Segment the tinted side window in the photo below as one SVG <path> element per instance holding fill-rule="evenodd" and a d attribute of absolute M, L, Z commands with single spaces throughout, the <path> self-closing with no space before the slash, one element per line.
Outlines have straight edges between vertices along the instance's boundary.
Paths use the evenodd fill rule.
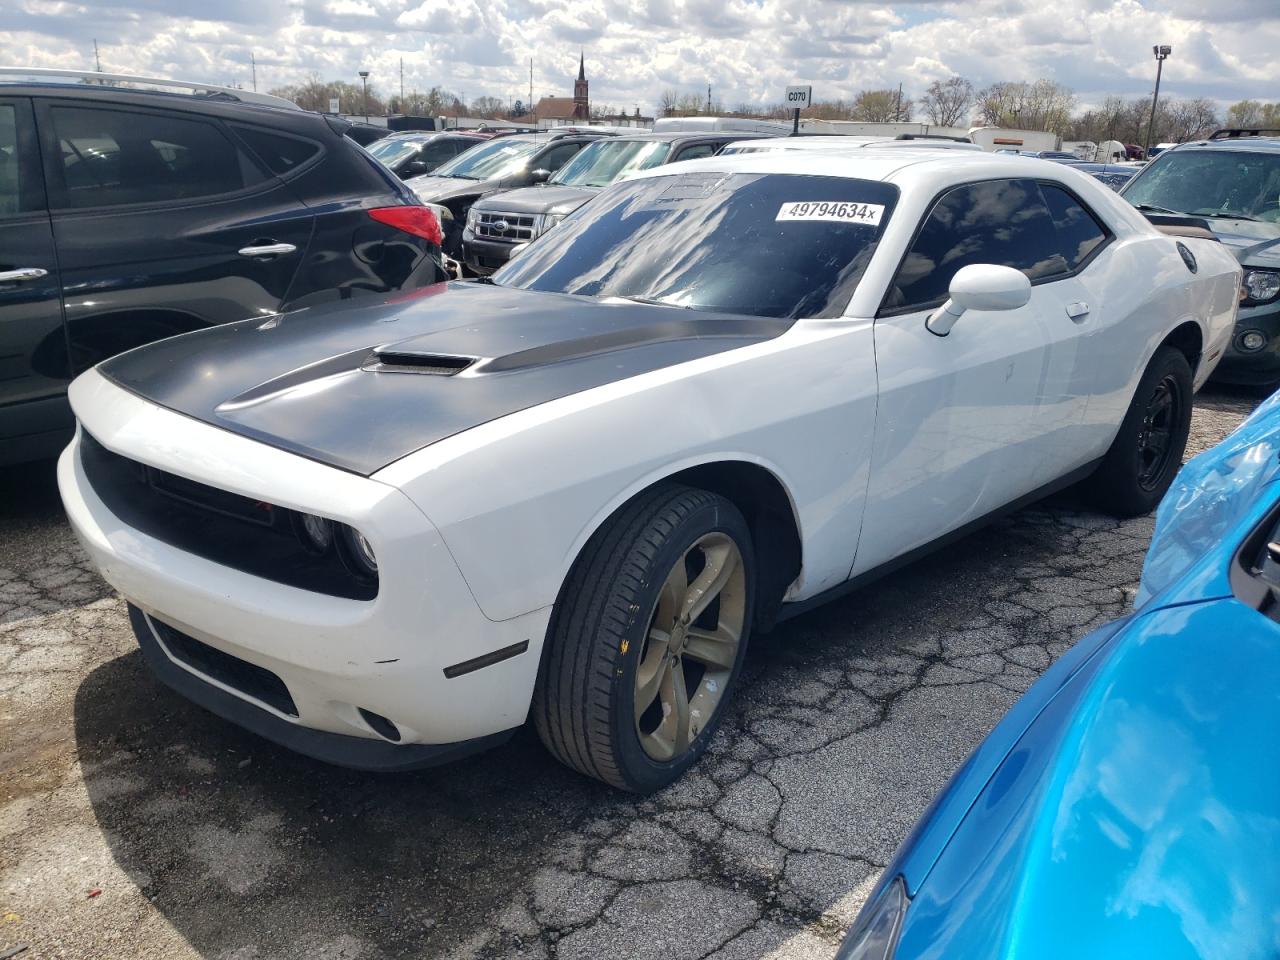
<path fill-rule="evenodd" d="M 576 143 L 558 145 L 548 151 L 538 160 L 531 165 L 529 169 L 545 169 L 554 173 L 578 152 L 584 144 Z"/>
<path fill-rule="evenodd" d="M 62 193 L 58 206 L 87 207 L 195 199 L 237 191 L 261 179 L 261 175 L 223 132 L 211 123 L 177 117 L 112 110 L 54 107 L 51 111 L 54 133 L 61 153 Z"/>
<path fill-rule="evenodd" d="M 1065 190 L 1050 184 L 1041 184 L 1041 191 L 1057 230 L 1059 248 L 1070 270 L 1075 270 L 1106 240 L 1107 234 L 1092 214 Z"/>
<path fill-rule="evenodd" d="M 999 180 L 960 186 L 946 193 L 931 210 L 904 261 L 885 301 L 886 310 L 920 309 L 945 301 L 952 276 L 962 267 L 973 264 L 998 264 L 1021 270 L 1033 281 L 1068 272 L 1070 268 L 1060 251 L 1053 222 L 1037 183 L 1032 180 Z"/>
<path fill-rule="evenodd" d="M 418 158 L 433 167 L 457 155 L 455 141 L 449 140 L 437 140 L 431 142 L 423 149 Z"/>
<path fill-rule="evenodd" d="M 697 144 L 684 149 L 675 160 L 682 161 L 712 156 L 719 145 L 717 144 Z"/>
<path fill-rule="evenodd" d="M 260 128 L 236 125 L 236 132 L 271 172 L 277 175 L 286 175 L 313 158 L 321 149 L 319 145 L 311 141 L 265 131 Z"/>
<path fill-rule="evenodd" d="M 17 213 L 22 209 L 20 189 L 21 185 L 19 163 L 16 108 L 11 105 L 0 105 L 0 215 Z"/>

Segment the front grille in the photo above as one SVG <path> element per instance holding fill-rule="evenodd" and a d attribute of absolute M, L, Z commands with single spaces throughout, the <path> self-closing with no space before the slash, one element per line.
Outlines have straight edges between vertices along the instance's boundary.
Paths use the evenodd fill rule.
<path fill-rule="evenodd" d="M 90 486 L 111 512 L 128 526 L 181 550 L 237 570 L 294 587 L 349 599 L 372 600 L 378 595 L 377 579 L 358 580 L 345 566 L 335 550 L 315 555 L 304 548 L 296 535 L 295 511 L 216 488 L 145 465 L 110 451 L 82 429 L 80 448 L 81 462 Z"/>
<path fill-rule="evenodd" d="M 214 680 L 254 700 L 267 705 L 288 716 L 297 717 L 298 711 L 286 685 L 277 674 L 208 645 L 151 616 L 147 618 L 172 658 L 185 665 L 204 677 Z"/>
<path fill-rule="evenodd" d="M 537 215 L 478 211 L 474 231 L 477 237 L 482 239 L 514 243 L 527 242 L 535 237 Z"/>

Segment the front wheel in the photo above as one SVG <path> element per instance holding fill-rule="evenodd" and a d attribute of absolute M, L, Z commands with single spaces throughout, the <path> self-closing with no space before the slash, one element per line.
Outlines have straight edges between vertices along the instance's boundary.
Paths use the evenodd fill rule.
<path fill-rule="evenodd" d="M 569 767 L 623 789 L 647 794 L 672 782 L 699 758 L 723 716 L 746 650 L 754 601 L 755 567 L 749 528 L 738 509 L 723 496 L 672 484 L 650 492 L 625 507 L 592 538 L 570 574 L 553 615 L 532 708 L 537 732 L 550 751 Z"/>
<path fill-rule="evenodd" d="M 1114 441 L 1098 470 L 1085 484 L 1090 498 L 1099 509 L 1117 516 L 1128 517 L 1148 513 L 1159 504 L 1181 465 L 1189 433 L 1193 401 L 1193 381 L 1191 368 L 1184 354 L 1166 345 L 1157 351 L 1145 371 Z"/>

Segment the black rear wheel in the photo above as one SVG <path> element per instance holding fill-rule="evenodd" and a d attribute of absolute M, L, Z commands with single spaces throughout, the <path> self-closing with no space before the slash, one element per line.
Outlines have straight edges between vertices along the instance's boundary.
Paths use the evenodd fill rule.
<path fill-rule="evenodd" d="M 1156 507 L 1168 489 L 1181 464 L 1189 433 L 1193 401 L 1193 380 L 1189 362 L 1179 350 L 1165 346 L 1157 351 L 1145 371 L 1113 443 L 1098 470 L 1085 483 L 1085 489 L 1096 506 L 1105 512 L 1124 517 L 1146 514 Z"/>

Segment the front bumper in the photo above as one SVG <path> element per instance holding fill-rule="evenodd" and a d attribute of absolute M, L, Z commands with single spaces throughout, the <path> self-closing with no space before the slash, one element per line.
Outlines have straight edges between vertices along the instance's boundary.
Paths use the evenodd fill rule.
<path fill-rule="evenodd" d="M 1251 307 L 1241 307 L 1227 348 L 1213 375 L 1213 380 L 1248 385 L 1269 385 L 1280 382 L 1280 302 Z M 1247 351 L 1242 348 L 1241 339 L 1248 331 L 1259 331 L 1266 339 L 1266 344 L 1259 350 Z"/>
<path fill-rule="evenodd" d="M 134 396 L 92 372 L 73 383 L 71 398 L 83 428 L 115 453 L 205 484 L 352 524 L 372 541 L 381 568 L 378 596 L 370 601 L 330 596 L 260 578 L 183 551 L 127 526 L 107 508 L 88 482 L 81 462 L 79 434 L 59 460 L 59 485 L 70 524 L 102 576 L 139 611 L 194 640 L 277 676 L 287 689 L 294 708 L 291 716 L 246 689 L 222 681 L 167 654 L 160 644 L 148 652 L 145 632 L 140 638 L 150 661 L 167 683 L 175 670 L 185 675 L 174 687 L 213 711 L 302 752 L 351 765 L 390 767 L 421 764 L 427 755 L 448 759 L 453 746 L 501 735 L 525 722 L 550 608 L 494 623 L 482 614 L 433 525 L 411 500 L 389 485 L 319 464 L 179 415 Z M 497 650 L 520 650 L 497 663 L 458 673 L 456 667 Z M 394 743 L 366 718 L 370 714 L 391 720 L 399 737 Z M 370 751 L 364 762 L 352 764 L 350 739 L 363 741 Z M 404 759 L 384 760 L 389 751 Z"/>
<path fill-rule="evenodd" d="M 469 229 L 464 232 L 462 246 L 464 262 L 469 271 L 476 275 L 487 276 L 495 272 L 509 261 L 514 244 L 505 242 L 477 239 Z"/>

